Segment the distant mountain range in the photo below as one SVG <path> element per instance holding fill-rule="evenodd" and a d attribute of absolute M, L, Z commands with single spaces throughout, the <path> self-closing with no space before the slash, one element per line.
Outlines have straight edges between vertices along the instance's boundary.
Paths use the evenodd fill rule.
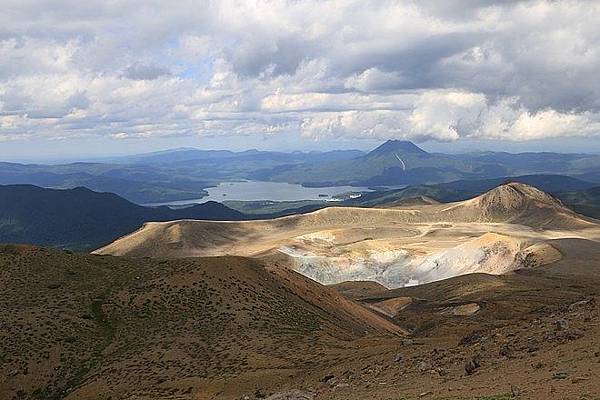
<path fill-rule="evenodd" d="M 410 142 L 397 140 L 390 140 L 366 154 L 349 160 L 337 160 L 317 165 L 300 165 L 281 172 L 274 171 L 269 179 L 279 181 L 299 183 L 316 186 L 331 185 L 380 186 L 401 185 L 432 184 L 466 179 L 471 180 L 531 174 L 555 174 L 568 175 L 595 182 L 600 183 L 600 155 L 545 153 L 524 153 L 516 154 L 491 152 L 454 155 L 427 152 Z"/>
<path fill-rule="evenodd" d="M 180 219 L 237 220 L 245 218 L 243 214 L 216 202 L 209 202 L 182 209 L 174 210 L 167 207 L 152 208 L 139 206 L 111 193 L 98 193 L 82 187 L 66 190 L 47 189 L 29 185 L 0 186 L 0 243 L 24 243 L 81 250 L 90 250 L 110 242 L 123 235 L 132 232 L 148 221 L 166 221 Z"/>
<path fill-rule="evenodd" d="M 196 163 L 198 162 L 202 164 L 209 161 L 224 160 L 236 164 L 240 162 L 285 162 L 289 164 L 301 164 L 307 162 L 311 162 L 333 161 L 346 159 L 350 159 L 364 155 L 364 152 L 357 150 L 338 150 L 323 152 L 303 152 L 299 151 L 288 153 L 282 152 L 251 150 L 236 152 L 225 150 L 203 150 L 191 148 L 183 148 L 117 158 L 113 159 L 114 162 L 132 164 L 148 164 L 159 165 L 163 164 Z"/>
<path fill-rule="evenodd" d="M 139 204 L 168 201 L 176 199 L 188 199 L 199 198 L 207 194 L 203 189 L 212 185 L 209 181 L 192 176 L 180 176 L 173 170 L 155 168 L 149 165 L 112 164 L 104 163 L 76 163 L 60 165 L 51 165 L 0 163 L 0 184 L 6 185 L 21 184 L 29 184 L 43 187 L 59 189 L 69 189 L 82 186 L 100 192 L 112 192 Z"/>
<path fill-rule="evenodd" d="M 572 177 L 559 175 L 525 175 L 523 176 L 498 178 L 479 180 L 460 180 L 452 182 L 432 185 L 416 185 L 396 190 L 376 191 L 364 194 L 359 198 L 346 201 L 345 205 L 376 206 L 388 205 L 397 202 L 405 202 L 412 199 L 431 199 L 441 202 L 453 202 L 465 200 L 482 194 L 506 182 L 517 182 L 533 186 L 554 196 L 559 199 L 570 208 L 582 214 L 595 218 L 600 218 L 600 185 Z"/>
<path fill-rule="evenodd" d="M 415 185 L 395 190 L 381 190 L 363 194 L 361 198 L 354 200 L 364 205 L 377 205 L 389 201 L 404 199 L 420 196 L 430 197 L 441 202 L 451 202 L 464 200 L 481 194 L 508 181 L 517 182 L 527 184 L 549 193 L 556 194 L 569 191 L 575 192 L 592 188 L 600 185 L 569 176 L 540 174 L 486 179 L 464 180 L 428 185 Z"/>
<path fill-rule="evenodd" d="M 83 186 L 96 191 L 111 192 L 137 204 L 161 203 L 202 198 L 207 195 L 205 189 L 221 182 L 241 179 L 295 183 L 307 186 L 338 186 L 343 185 L 381 187 L 446 183 L 459 180 L 476 180 L 536 174 L 561 174 L 600 184 L 600 155 L 545 153 L 524 153 L 516 154 L 493 152 L 485 152 L 455 155 L 427 152 L 408 141 L 390 140 L 368 153 L 352 150 L 321 152 L 295 152 L 289 153 L 251 150 L 242 152 L 197 150 L 186 148 L 105 160 L 101 162 L 52 165 L 0 163 L 0 184 L 31 184 L 43 187 L 65 189 Z"/>
<path fill-rule="evenodd" d="M 237 179 L 270 180 L 271 171 L 283 171 L 302 164 L 314 165 L 354 158 L 365 153 L 356 150 L 306 153 L 299 152 L 287 153 L 252 150 L 243 152 L 219 151 L 206 151 L 194 149 L 180 149 L 176 150 L 109 159 L 102 162 L 83 162 L 53 165 L 6 163 L 0 162 L 0 185 L 27 184 L 50 188 L 65 189 L 83 186 L 96 191 L 115 193 L 128 200 L 139 204 L 158 203 L 202 198 L 208 194 L 204 189 L 224 181 Z"/>

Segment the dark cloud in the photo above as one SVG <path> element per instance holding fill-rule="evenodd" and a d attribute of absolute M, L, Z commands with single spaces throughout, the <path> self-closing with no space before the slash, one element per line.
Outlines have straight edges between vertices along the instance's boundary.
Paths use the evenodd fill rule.
<path fill-rule="evenodd" d="M 153 80 L 163 76 L 167 76 L 171 74 L 168 69 L 156 66 L 151 65 L 137 64 L 133 64 L 126 69 L 125 76 L 130 79 L 137 80 Z"/>

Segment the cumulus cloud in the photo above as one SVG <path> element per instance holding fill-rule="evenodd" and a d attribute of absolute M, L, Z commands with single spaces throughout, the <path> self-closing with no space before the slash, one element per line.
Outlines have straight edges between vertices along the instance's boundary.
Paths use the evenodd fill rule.
<path fill-rule="evenodd" d="M 406 80 L 401 77 L 398 72 L 394 71 L 387 72 L 382 71 L 375 67 L 366 70 L 361 73 L 350 76 L 344 83 L 344 87 L 350 89 L 356 89 L 365 92 L 381 90 L 392 90 L 401 86 Z"/>
<path fill-rule="evenodd" d="M 600 81 L 596 76 L 600 66 L 600 4 L 586 0 L 542 1 L 461 0 L 458 4 L 434 0 L 255 1 L 251 3 L 232 0 L 208 1 L 187 0 L 175 8 L 168 4 L 137 1 L 38 2 L 7 0 L 3 7 L 11 12 L 0 14 L 0 138 L 104 136 L 119 139 L 190 135 L 235 135 L 300 133 L 307 137 L 400 138 L 447 141 L 474 138 L 513 140 L 600 135 Z"/>
<path fill-rule="evenodd" d="M 305 118 L 301 125 L 302 132 L 306 137 L 340 136 L 385 138 L 390 137 L 418 140 L 454 141 L 462 138 L 516 140 L 527 140 L 558 137 L 581 136 L 594 136 L 600 132 L 600 116 L 590 112 L 579 113 L 571 112 L 564 113 L 551 109 L 540 110 L 532 112 L 520 105 L 516 98 L 503 98 L 495 103 L 490 104 L 485 94 L 460 91 L 427 91 L 416 98 L 412 111 L 395 110 L 346 111 L 337 113 L 327 112 Z"/>

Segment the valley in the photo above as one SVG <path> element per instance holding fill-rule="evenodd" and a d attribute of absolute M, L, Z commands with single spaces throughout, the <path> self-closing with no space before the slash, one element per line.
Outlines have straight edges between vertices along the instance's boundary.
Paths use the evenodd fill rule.
<path fill-rule="evenodd" d="M 0 186 L 0 241 L 19 244 L 0 245 L 0 310 L 3 314 L 0 355 L 0 398 L 41 400 L 154 399 L 190 400 L 449 399 L 584 399 L 599 394 L 597 366 L 600 361 L 600 297 L 600 223 L 595 217 L 597 183 L 566 175 L 539 174 L 412 185 L 398 188 L 373 187 L 333 203 L 318 194 L 338 188 L 300 188 L 301 193 L 317 193 L 313 200 L 296 200 L 296 185 L 292 198 L 273 188 L 280 201 L 260 200 L 250 188 L 233 186 L 245 200 L 208 201 L 190 206 L 188 199 L 175 206 L 141 206 L 112 193 L 99 193 L 86 188 L 52 189 L 28 185 Z M 370 156 L 385 157 L 392 142 Z M 275 181 L 258 185 L 280 187 Z"/>
<path fill-rule="evenodd" d="M 600 1 L 568 0 L 357 1 L 279 0 L 187 0 L 183 2 L 125 0 L 49 1 L 3 0 L 0 9 L 0 400 L 600 400 L 600 23 Z"/>
<path fill-rule="evenodd" d="M 0 297 L 3 316 L 0 392 L 4 398 L 91 400 L 116 398 L 159 399 L 380 399 L 572 399 L 599 394 L 600 330 L 600 229 L 597 221 L 577 214 L 546 193 L 525 184 L 508 183 L 470 200 L 447 204 L 416 201 L 387 208 L 332 207 L 307 214 L 260 221 L 225 222 L 189 220 L 150 223 L 89 255 L 25 245 L 0 245 L 0 280 L 4 288 Z"/>

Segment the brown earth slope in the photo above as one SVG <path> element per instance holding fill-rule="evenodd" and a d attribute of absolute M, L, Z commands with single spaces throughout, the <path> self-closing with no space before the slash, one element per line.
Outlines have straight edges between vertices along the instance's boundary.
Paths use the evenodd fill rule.
<path fill-rule="evenodd" d="M 345 365 L 330 371 L 344 383 L 348 383 L 352 390 L 345 386 L 322 390 L 322 398 L 371 399 L 419 398 L 434 399 L 600 399 L 600 257 L 600 243 L 579 239 L 561 239 L 550 243 L 564 254 L 563 258 L 543 269 L 525 269 L 513 274 L 497 276 L 470 274 L 424 285 L 357 297 L 364 303 L 377 308 L 395 301 L 402 305 L 392 315 L 396 322 L 411 331 L 411 338 L 401 340 L 402 344 L 363 362 L 362 369 Z M 359 384 L 365 381 L 373 383 L 370 389 Z M 381 309 L 388 314 L 394 307 Z"/>
<path fill-rule="evenodd" d="M 179 221 L 146 224 L 143 228 L 101 249 L 95 253 L 141 257 L 169 257 L 236 255 L 255 257 L 283 257 L 287 266 L 323 284 L 334 284 L 346 281 L 365 280 L 375 281 L 389 288 L 426 283 L 468 273 L 502 274 L 522 268 L 545 265 L 560 258 L 561 254 L 548 244 L 548 240 L 575 237 L 600 241 L 600 223 L 572 212 L 550 195 L 525 184 L 509 183 L 498 187 L 476 198 L 458 203 L 414 205 L 385 209 L 332 207 L 303 215 L 297 215 L 273 220 L 240 222 Z"/>
<path fill-rule="evenodd" d="M 390 209 L 376 209 L 345 207 L 332 207 L 306 214 L 261 221 L 221 222 L 186 220 L 158 223 L 147 223 L 140 229 L 96 251 L 97 254 L 161 257 L 207 256 L 229 254 L 256 256 L 289 243 L 294 237 L 322 232 L 326 240 L 329 231 L 338 230 L 338 236 L 347 236 L 354 229 L 363 229 L 363 235 L 355 239 L 402 238 L 422 234 L 427 226 L 442 223 L 457 224 L 480 223 L 506 224 L 543 230 L 563 230 L 598 229 L 598 222 L 576 214 L 551 196 L 533 187 L 518 183 L 507 183 L 473 199 L 457 203 L 416 205 Z M 373 228 L 368 232 L 364 232 L 367 228 Z"/>
<path fill-rule="evenodd" d="M 386 203 L 380 206 L 382 208 L 405 207 L 409 206 L 428 205 L 440 204 L 440 202 L 434 199 L 427 196 L 419 195 L 421 196 L 412 197 L 401 199 Z"/>
<path fill-rule="evenodd" d="M 600 236 L 597 222 L 578 216 L 548 195 L 525 185 L 507 184 L 469 201 L 451 204 L 413 205 L 393 210 L 381 209 L 331 208 L 312 213 L 273 220 L 236 223 L 197 221 L 153 223 L 97 252 L 123 254 L 139 258 L 71 254 L 37 248 L 6 246 L 0 250 L 0 301 L 2 316 L 0 334 L 0 399 L 259 399 L 293 389 L 296 397 L 270 397 L 274 399 L 364 399 L 385 400 L 414 399 L 600 399 Z M 350 276 L 368 260 L 376 260 L 374 267 L 391 266 L 384 274 L 398 274 L 409 267 L 422 272 L 421 277 L 453 269 L 464 275 L 417 286 L 388 290 L 375 283 L 343 283 L 327 288 L 287 268 L 292 253 L 311 260 L 329 257 L 321 274 L 336 268 Z M 259 260 L 240 257 L 180 258 L 188 255 L 261 255 Z M 482 269 L 502 275 L 471 274 Z"/>
<path fill-rule="evenodd" d="M 358 400 L 439 399 L 594 399 L 600 397 L 600 294 L 600 244 L 582 239 L 564 239 L 550 242 L 564 257 L 543 269 L 528 269 L 502 276 L 472 274 L 420 286 L 387 291 L 374 285 L 338 285 L 366 305 L 386 312 L 397 325 L 409 331 L 409 336 L 386 334 L 391 325 L 351 303 L 346 303 L 328 289 L 279 267 L 237 257 L 173 260 L 131 259 L 67 254 L 52 250 L 7 246 L 0 253 L 2 324 L 1 337 L 0 399 L 259 399 L 293 390 L 297 397 L 270 397 L 274 399 Z"/>
<path fill-rule="evenodd" d="M 514 223 L 541 229 L 575 229 L 589 227 L 593 221 L 588 218 L 577 214 L 563 205 L 559 200 L 536 188 L 525 184 L 517 183 L 507 183 L 491 190 L 475 198 L 454 204 L 441 210 L 440 213 L 452 220 L 461 219 L 475 221 Z"/>
<path fill-rule="evenodd" d="M 2 316 L 0 334 L 0 399 L 123 399 L 228 398 L 241 391 L 254 392 L 257 380 L 265 390 L 307 370 L 331 363 L 327 356 L 330 349 L 352 347 L 355 341 L 366 335 L 375 337 L 402 335 L 402 329 L 334 291 L 289 270 L 271 272 L 258 261 L 236 257 L 228 257 L 163 261 L 145 259 L 131 260 L 105 256 L 78 255 L 40 248 L 20 246 L 1 246 L 0 251 L 0 304 Z"/>

